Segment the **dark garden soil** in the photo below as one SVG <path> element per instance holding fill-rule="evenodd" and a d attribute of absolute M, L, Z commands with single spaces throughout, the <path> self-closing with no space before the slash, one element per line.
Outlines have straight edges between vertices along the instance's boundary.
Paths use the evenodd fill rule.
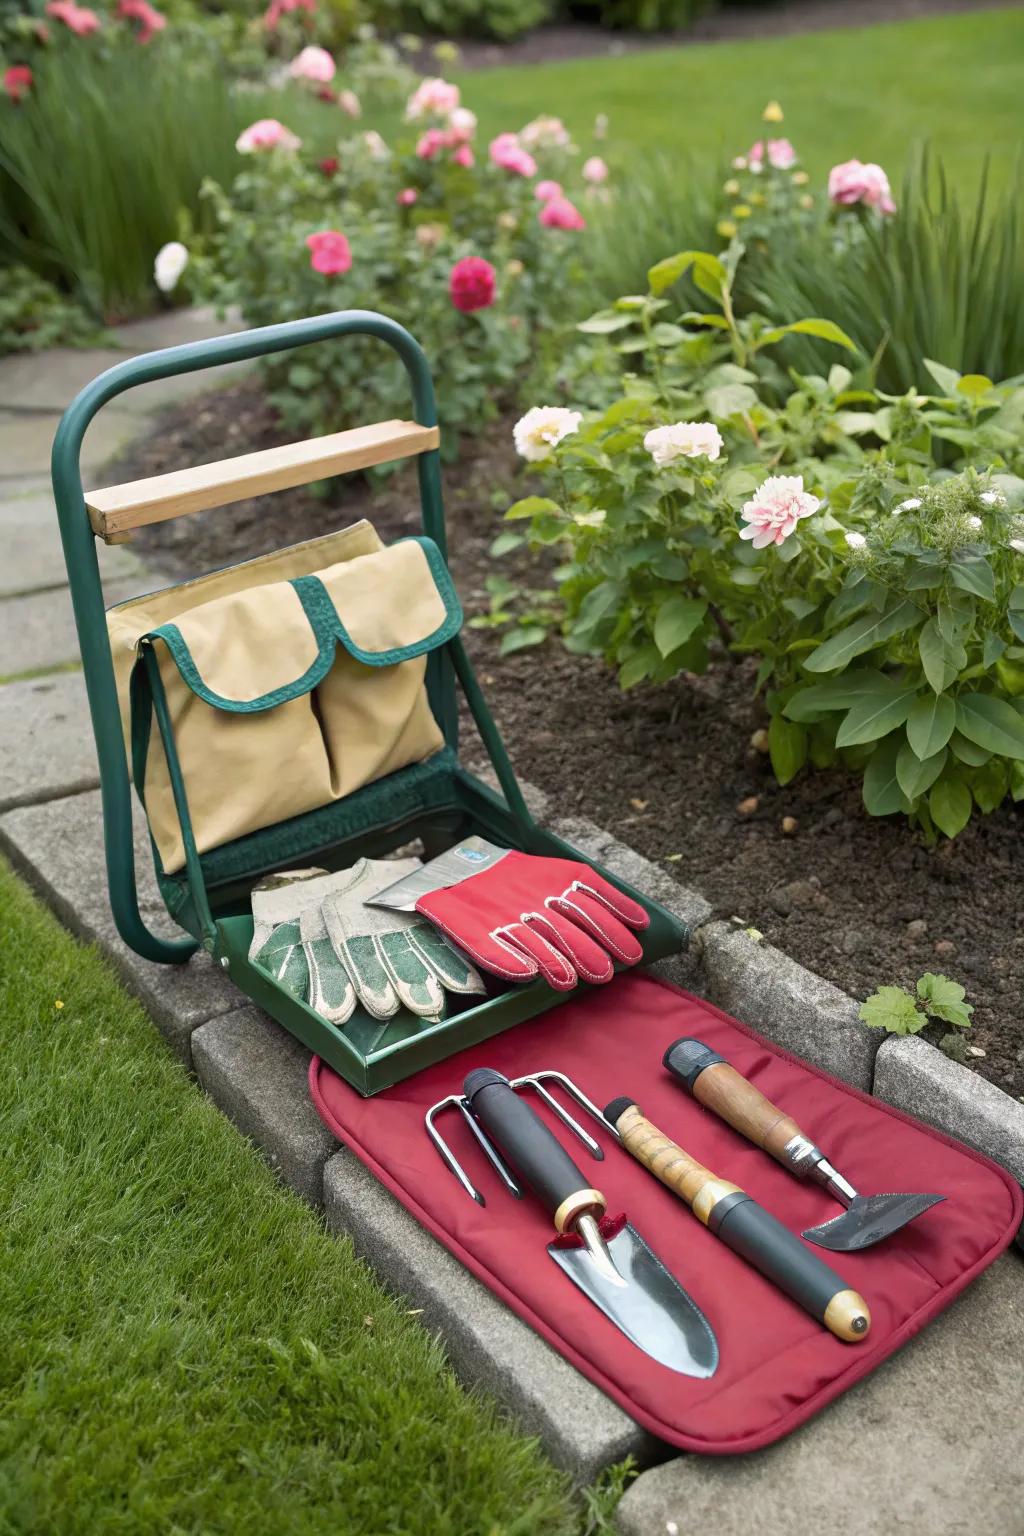
<path fill-rule="evenodd" d="M 749 4 L 732 4 L 713 9 L 684 30 L 654 33 L 616 32 L 583 22 L 545 26 L 507 43 L 468 39 L 459 41 L 459 68 L 471 69 L 563 61 L 580 57 L 619 56 L 630 52 L 720 41 L 735 41 L 908 20 L 927 15 L 993 8 L 1020 3 L 1020 0 L 779 0 L 775 5 L 756 0 Z"/>
<path fill-rule="evenodd" d="M 930 849 L 897 818 L 870 819 L 862 808 L 857 781 L 834 773 L 805 773 L 785 789 L 775 783 L 767 759 L 750 745 L 752 733 L 765 723 L 752 694 L 751 668 L 721 659 L 704 678 L 684 676 L 668 687 L 621 693 L 613 676 L 599 660 L 569 656 L 554 638 L 538 648 L 500 660 L 496 631 L 469 628 L 466 638 L 519 774 L 549 792 L 565 814 L 585 814 L 703 894 L 723 917 L 738 916 L 791 956 L 860 998 L 887 982 L 911 986 L 928 969 L 960 979 L 976 1009 L 969 1040 L 985 1054 L 967 1061 L 1012 1094 L 1024 1097 L 1024 935 L 1014 918 L 1024 907 L 1021 812 L 1011 806 L 975 820 L 959 838 Z M 408 467 L 383 482 L 339 481 L 344 501 L 318 499 L 303 489 L 143 529 L 137 541 L 139 553 L 165 575 L 178 579 L 321 533 L 361 516 L 370 516 L 385 539 L 418 529 L 415 473 Z M 445 471 L 451 563 L 468 616 L 487 612 L 486 577 L 498 571 L 538 587 L 545 586 L 544 566 L 491 560 L 487 548 L 503 524 L 490 499 L 495 488 L 522 490 L 508 424 L 498 422 Z M 254 382 L 173 409 L 107 481 L 156 473 L 286 440 Z"/>

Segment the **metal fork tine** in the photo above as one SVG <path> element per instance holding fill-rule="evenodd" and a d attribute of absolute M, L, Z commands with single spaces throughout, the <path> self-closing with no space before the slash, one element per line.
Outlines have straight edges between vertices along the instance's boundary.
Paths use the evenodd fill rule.
<path fill-rule="evenodd" d="M 597 1142 L 561 1104 L 556 1100 L 539 1079 L 541 1074 L 530 1074 L 513 1082 L 513 1087 L 530 1084 L 566 1127 L 581 1141 L 595 1159 L 604 1160 L 604 1151 Z"/>
<path fill-rule="evenodd" d="M 536 1079 L 547 1078 L 556 1080 L 575 1102 L 598 1122 L 604 1130 L 617 1141 L 621 1142 L 621 1138 L 615 1127 L 610 1125 L 597 1105 L 566 1075 L 554 1069 L 546 1069 L 531 1075 Z"/>
<path fill-rule="evenodd" d="M 474 1201 L 482 1206 L 486 1204 L 484 1196 L 476 1189 L 455 1157 L 450 1151 L 446 1142 L 435 1126 L 434 1117 L 448 1106 L 457 1104 L 461 1107 L 462 1103 L 461 1096 L 452 1095 L 431 1107 L 425 1115 L 425 1125 L 428 1136 L 447 1167 Z"/>
<path fill-rule="evenodd" d="M 514 1178 L 511 1171 L 506 1163 L 478 1123 L 470 1110 L 465 1098 L 461 1097 L 456 1101 L 466 1123 L 486 1156 L 508 1190 L 517 1199 L 522 1199 L 522 1190 Z"/>

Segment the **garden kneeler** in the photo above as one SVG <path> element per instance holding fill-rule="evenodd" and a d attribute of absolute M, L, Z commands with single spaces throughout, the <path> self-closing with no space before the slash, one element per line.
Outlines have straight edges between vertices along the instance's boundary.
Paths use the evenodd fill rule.
<path fill-rule="evenodd" d="M 658 904 L 619 884 L 641 920 L 618 922 L 617 949 L 553 904 L 541 909 L 571 949 L 541 948 L 547 968 L 526 961 L 487 988 L 423 926 L 403 916 L 401 935 L 357 932 L 341 898 L 329 907 L 275 891 L 259 942 L 254 945 L 253 888 L 280 871 L 346 870 L 419 840 L 428 859 L 474 835 L 514 852 L 566 861 L 595 886 L 602 873 L 530 813 L 460 636 L 462 614 L 448 568 L 436 404 L 429 365 L 414 337 L 386 316 L 353 309 L 128 358 L 87 384 L 64 415 L 53 445 L 53 483 L 96 743 L 103 802 L 108 887 L 117 930 L 131 949 L 152 962 L 182 963 L 200 944 L 237 987 L 368 1096 L 547 1010 L 576 976 L 610 974 L 611 960 L 653 962 L 681 949 L 686 928 Z M 409 418 L 384 420 L 119 485 L 88 489 L 82 483 L 82 444 L 89 425 L 104 406 L 137 385 L 311 345 L 348 345 L 352 337 L 399 358 L 409 383 Z M 422 529 L 389 543 L 365 521 L 130 600 L 105 613 L 94 540 L 122 543 L 143 526 L 402 460 L 415 468 Z M 151 931 L 140 912 L 133 844 L 131 783 L 126 748 L 147 814 L 160 895 L 187 938 L 169 939 Z M 459 756 L 460 691 L 479 733 L 497 784 L 469 770 Z M 435 1023 L 439 989 L 451 1002 L 446 1019 Z M 360 987 L 348 969 L 372 961 Z M 571 879 L 538 894 L 562 898 Z"/>

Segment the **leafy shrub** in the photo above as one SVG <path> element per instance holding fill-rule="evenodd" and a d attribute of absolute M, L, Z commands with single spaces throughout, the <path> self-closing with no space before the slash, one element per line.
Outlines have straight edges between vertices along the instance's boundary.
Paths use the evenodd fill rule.
<path fill-rule="evenodd" d="M 407 27 L 449 37 L 480 36 L 508 40 L 532 29 L 550 18 L 552 7 L 548 0 L 387 0 L 374 6 L 375 21 L 390 28 Z"/>
<path fill-rule="evenodd" d="M 476 121 L 445 82 L 425 82 L 442 106 L 410 106 L 415 115 L 390 148 L 375 132 L 341 141 L 337 155 L 317 166 L 286 146 L 253 154 L 228 191 L 212 183 L 205 188 L 217 230 L 198 257 L 193 283 L 221 305 L 239 304 L 247 320 L 257 324 L 350 307 L 377 308 L 409 324 L 437 366 L 439 406 L 446 452 L 457 449 L 458 431 L 478 432 L 509 397 L 530 356 L 533 338 L 561 305 L 578 263 L 576 234 L 540 223 L 546 209 L 516 156 L 536 156 L 536 174 L 565 179 L 572 165 L 569 139 L 555 119 L 540 120 L 525 138 L 533 147 L 529 154 L 510 135 L 495 143 L 513 158 L 510 166 L 470 145 Z M 408 411 L 405 377 L 381 344 L 351 342 L 308 349 L 299 360 L 271 358 L 264 364 L 273 399 L 289 426 L 305 434 Z M 467 257 L 486 264 L 491 291 L 456 291 L 454 270 Z M 308 244 L 326 232 L 346 243 L 334 271 L 318 270 Z"/>
<path fill-rule="evenodd" d="M 40 350 L 51 346 L 98 345 L 103 335 L 90 316 L 53 286 L 26 268 L 0 268 L 0 356 L 12 352 Z"/>
<path fill-rule="evenodd" d="M 818 222 L 795 238 L 780 228 L 759 260 L 750 285 L 756 304 L 774 318 L 809 309 L 830 314 L 849 332 L 867 356 L 879 355 L 875 377 L 880 387 L 892 392 L 931 387 L 922 359 L 939 358 L 959 371 L 1003 378 L 1024 371 L 1024 311 L 1017 298 L 1024 289 L 1024 226 L 1020 220 L 1024 194 L 1024 164 L 1018 165 L 1012 183 L 994 199 L 990 196 L 987 170 L 972 204 L 949 186 L 942 168 L 924 150 L 909 166 L 898 202 L 898 217 L 858 224 L 856 241 L 837 240 L 832 226 Z M 789 354 L 800 367 L 820 365 L 821 355 L 806 346 Z"/>
<path fill-rule="evenodd" d="M 930 836 L 960 832 L 974 808 L 989 812 L 1009 793 L 1024 799 L 1024 480 L 1024 388 L 931 365 L 935 394 L 879 395 L 838 362 L 826 376 L 781 374 L 770 353 L 789 338 L 808 336 L 856 352 L 834 321 L 812 318 L 775 326 L 761 316 L 736 317 L 733 299 L 742 248 L 734 243 L 724 258 L 688 250 L 651 268 L 648 295 L 625 297 L 580 328 L 614 344 L 633 367 L 610 406 L 586 418 L 562 409 L 546 423 L 527 416 L 516 431 L 521 452 L 549 476 L 551 493 L 514 504 L 506 516 L 527 521 L 530 544 L 560 546 L 558 579 L 568 648 L 601 655 L 618 667 L 622 688 L 704 669 L 716 647 L 760 656 L 756 686 L 766 689 L 772 765 L 783 784 L 805 767 L 842 763 L 864 773 L 864 803 L 870 814 L 906 813 Z M 714 307 L 675 315 L 667 295 L 688 275 Z M 934 448 L 949 443 L 958 457 L 959 475 L 936 468 Z M 527 616 L 535 639 L 544 633 L 543 612 Z"/>
<path fill-rule="evenodd" d="M 609 28 L 649 32 L 665 30 L 682 30 L 688 26 L 701 14 L 713 7 L 715 0 L 570 0 L 566 8 L 572 16 Z"/>

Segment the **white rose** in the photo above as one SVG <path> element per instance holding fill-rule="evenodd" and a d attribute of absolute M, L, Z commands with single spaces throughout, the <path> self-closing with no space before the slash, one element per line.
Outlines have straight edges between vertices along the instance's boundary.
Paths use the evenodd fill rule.
<path fill-rule="evenodd" d="M 911 511 L 919 509 L 922 503 L 920 498 L 912 497 L 904 500 L 892 509 L 892 515 L 898 515 L 906 511 Z"/>
<path fill-rule="evenodd" d="M 863 549 L 866 545 L 866 539 L 863 534 L 856 532 L 848 532 L 845 536 L 845 541 L 848 547 L 855 550 Z"/>
<path fill-rule="evenodd" d="M 553 448 L 578 430 L 582 417 L 581 413 L 564 407 L 538 406 L 530 409 L 515 425 L 513 431 L 515 447 L 520 456 L 530 462 L 537 462 L 549 457 Z"/>
<path fill-rule="evenodd" d="M 679 458 L 692 458 L 703 457 L 713 462 L 719 458 L 724 444 L 723 439 L 717 427 L 711 422 L 680 422 L 650 430 L 644 437 L 644 446 L 659 468 L 669 465 Z"/>
<path fill-rule="evenodd" d="M 179 241 L 171 241 L 162 246 L 156 256 L 154 264 L 154 279 L 161 292 L 167 293 L 172 291 L 176 286 L 189 261 L 189 253 L 184 244 Z"/>

